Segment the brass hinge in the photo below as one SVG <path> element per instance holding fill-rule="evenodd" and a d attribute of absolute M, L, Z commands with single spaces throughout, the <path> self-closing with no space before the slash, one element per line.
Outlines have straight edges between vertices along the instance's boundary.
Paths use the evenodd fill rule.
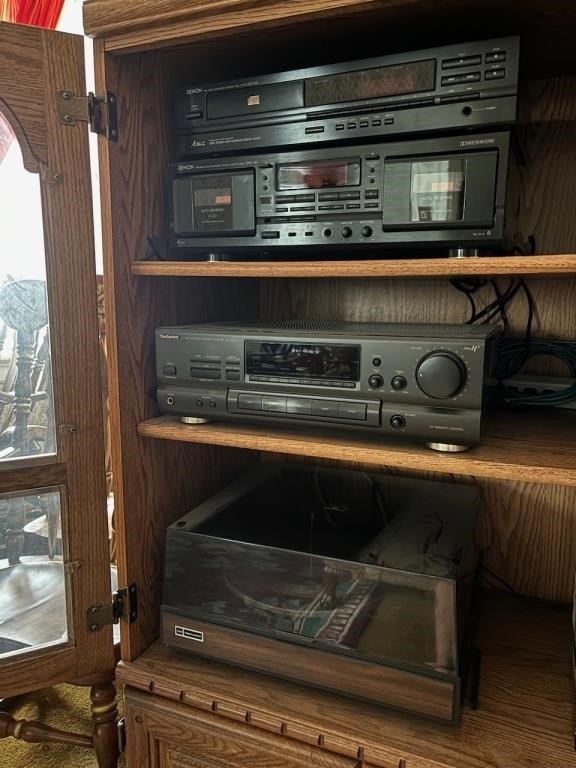
<path fill-rule="evenodd" d="M 57 110 L 60 121 L 68 125 L 74 125 L 79 121 L 88 122 L 92 131 L 112 141 L 116 141 L 118 137 L 117 108 L 117 100 L 114 94 L 108 90 L 97 96 L 92 92 L 85 96 L 79 96 L 67 90 L 59 90 L 57 94 Z"/>
<path fill-rule="evenodd" d="M 90 631 L 97 631 L 104 626 L 119 623 L 121 618 L 129 623 L 133 623 L 137 618 L 138 614 L 137 595 L 137 589 L 136 584 L 132 584 L 128 587 L 120 588 L 114 591 L 112 597 L 112 603 L 107 605 L 91 605 L 87 610 L 87 626 Z"/>
<path fill-rule="evenodd" d="M 123 753 L 126 749 L 126 735 L 125 718 L 122 718 L 117 721 L 117 730 L 118 748 L 120 753 Z"/>

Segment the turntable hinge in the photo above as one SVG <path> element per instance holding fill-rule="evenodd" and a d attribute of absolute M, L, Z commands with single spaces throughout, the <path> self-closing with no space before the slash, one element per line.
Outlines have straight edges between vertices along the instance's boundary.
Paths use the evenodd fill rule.
<path fill-rule="evenodd" d="M 89 123 L 91 131 L 105 137 L 111 141 L 116 141 L 118 137 L 117 108 L 117 98 L 111 91 L 105 91 L 97 96 L 91 92 L 86 96 L 79 96 L 67 90 L 59 90 L 57 94 L 57 109 L 59 120 L 68 125 L 74 125 L 79 121 Z"/>
<path fill-rule="evenodd" d="M 129 623 L 133 623 L 137 619 L 138 613 L 137 588 L 136 584 L 132 584 L 128 587 L 120 588 L 114 591 L 112 595 L 112 603 L 107 605 L 93 605 L 88 607 L 87 612 L 87 626 L 90 631 L 97 631 L 104 626 L 114 624 L 118 624 L 121 619 Z"/>

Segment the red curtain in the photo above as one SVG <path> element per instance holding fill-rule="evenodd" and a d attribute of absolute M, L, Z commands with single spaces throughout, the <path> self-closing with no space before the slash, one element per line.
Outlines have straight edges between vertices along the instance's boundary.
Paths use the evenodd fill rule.
<path fill-rule="evenodd" d="M 1 20 L 6 21 L 54 29 L 58 21 L 65 0 L 0 0 Z M 9 148 L 13 137 L 13 133 L 8 123 L 0 112 L 0 164 Z"/>
<path fill-rule="evenodd" d="M 58 21 L 64 2 L 64 0 L 2 0 L 2 19 L 6 21 L 54 29 Z"/>

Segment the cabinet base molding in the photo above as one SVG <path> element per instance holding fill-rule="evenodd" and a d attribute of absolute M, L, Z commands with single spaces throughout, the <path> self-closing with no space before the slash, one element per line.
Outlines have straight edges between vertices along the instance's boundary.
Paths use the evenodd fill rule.
<path fill-rule="evenodd" d="M 133 662 L 121 662 L 116 675 L 126 686 L 129 767 L 146 765 L 148 750 L 159 756 L 151 765 L 166 768 L 192 765 L 207 768 L 242 768 L 302 765 L 280 757 L 295 743 L 307 748 L 305 766 L 344 766 L 354 768 L 358 765 L 401 768 L 524 768 L 528 765 L 576 768 L 576 755 L 573 750 L 573 686 L 570 647 L 571 629 L 570 612 L 541 602 L 516 597 L 493 590 L 486 594 L 476 640 L 483 654 L 478 709 L 464 708 L 459 726 L 408 715 L 190 655 L 155 644 Z M 240 738 L 251 755 L 258 754 L 260 762 L 235 751 Z M 189 763 L 175 752 L 195 755 Z M 144 750 L 130 755 L 130 748 Z"/>

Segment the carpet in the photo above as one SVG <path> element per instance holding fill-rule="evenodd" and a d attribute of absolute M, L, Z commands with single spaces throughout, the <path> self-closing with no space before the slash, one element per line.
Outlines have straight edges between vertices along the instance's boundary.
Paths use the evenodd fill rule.
<path fill-rule="evenodd" d="M 90 735 L 92 728 L 91 724 L 89 688 L 66 685 L 60 685 L 52 688 L 26 695 L 10 711 L 11 716 L 17 719 L 36 720 L 53 727 L 77 733 Z M 29 744 L 12 738 L 0 739 L 0 767 L 8 768 L 97 768 L 97 761 L 93 750 L 61 744 Z M 123 755 L 118 764 L 120 768 L 125 766 Z"/>

